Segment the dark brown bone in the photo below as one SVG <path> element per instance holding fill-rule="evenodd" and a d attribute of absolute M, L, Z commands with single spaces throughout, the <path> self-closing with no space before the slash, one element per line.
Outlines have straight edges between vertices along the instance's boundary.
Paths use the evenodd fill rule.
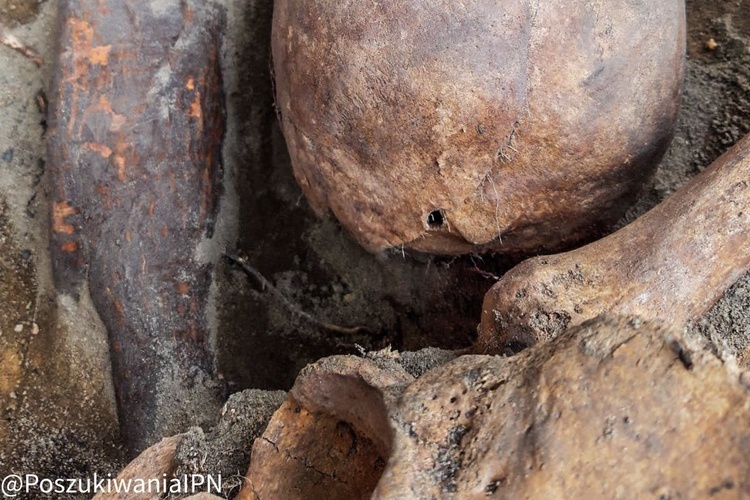
<path fill-rule="evenodd" d="M 114 376 L 123 434 L 132 451 L 138 451 L 162 436 L 173 433 L 214 407 L 201 394 L 213 400 L 214 357 L 210 346 L 206 314 L 213 265 L 198 257 L 198 245 L 212 234 L 221 176 L 220 157 L 224 127 L 222 86 L 219 63 L 221 34 L 225 23 L 224 12 L 212 2 L 167 0 L 159 1 L 136 0 L 126 1 L 65 0 L 60 2 L 57 58 L 51 95 L 49 147 L 51 192 L 51 244 L 55 281 L 60 292 L 78 296 L 87 278 L 92 299 L 109 332 Z M 156 396 L 163 393 L 183 402 L 171 408 L 162 407 Z"/>
<path fill-rule="evenodd" d="M 524 262 L 505 275 L 488 293 L 485 298 L 477 348 L 479 352 L 498 352 L 518 349 L 555 336 L 569 327 L 606 312 L 660 319 L 680 327 L 704 314 L 750 266 L 750 135 L 667 200 L 628 226 L 603 239 L 571 252 L 535 258 Z"/>

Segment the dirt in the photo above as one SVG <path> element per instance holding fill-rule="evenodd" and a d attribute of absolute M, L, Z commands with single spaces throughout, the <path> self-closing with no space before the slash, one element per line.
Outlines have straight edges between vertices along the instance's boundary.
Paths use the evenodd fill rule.
<path fill-rule="evenodd" d="M 247 389 L 288 390 L 302 366 L 327 355 L 390 347 L 404 352 L 428 347 L 459 350 L 475 340 L 483 295 L 512 263 L 497 257 L 438 258 L 395 251 L 375 256 L 364 251 L 330 218 L 321 221 L 311 212 L 293 177 L 284 143 L 275 119 L 268 57 L 272 0 L 226 0 L 229 23 L 223 60 L 228 116 L 224 158 L 226 177 L 218 231 L 227 250 L 242 255 L 297 308 L 322 321 L 347 327 L 364 326 L 357 334 L 334 334 L 298 314 L 228 260 L 220 262 L 214 293 L 217 314 L 211 320 L 217 334 L 219 368 L 232 393 Z M 0 237 L 0 354 L 18 357 L 3 363 L 0 379 L 0 476 L 10 471 L 60 477 L 81 477 L 118 470 L 124 460 L 119 442 L 109 368 L 106 334 L 85 293 L 79 303 L 57 295 L 53 289 L 47 245 L 47 201 L 42 182 L 45 162 L 43 101 L 51 67 L 55 2 L 0 0 L 0 25 L 41 54 L 46 63 L 40 68 L 16 51 L 0 45 Z M 620 225 L 627 223 L 668 196 L 750 130 L 750 0 L 718 2 L 689 1 L 689 54 L 683 102 L 675 139 L 651 183 Z M 750 344 L 750 274 L 741 279 L 694 329 L 738 354 Z M 409 360 L 416 374 L 451 356 L 430 350 L 429 361 Z M 248 423 L 236 436 L 248 435 Z M 243 421 L 256 422 L 250 414 Z"/>
<path fill-rule="evenodd" d="M 199 427 L 191 428 L 185 435 L 179 445 L 175 457 L 177 465 L 175 476 L 198 474 L 209 474 L 222 477 L 222 494 L 228 497 L 236 495 L 242 485 L 242 479 L 248 468 L 253 440 L 262 434 L 273 414 L 286 399 L 286 393 L 282 391 L 247 390 L 232 395 L 221 410 L 221 418 L 215 427 L 206 433 Z"/>
<path fill-rule="evenodd" d="M 0 3 L 0 22 L 7 26 L 11 26 L 19 24 L 27 23 L 33 20 L 39 11 L 39 6 L 46 0 L 2 0 Z"/>

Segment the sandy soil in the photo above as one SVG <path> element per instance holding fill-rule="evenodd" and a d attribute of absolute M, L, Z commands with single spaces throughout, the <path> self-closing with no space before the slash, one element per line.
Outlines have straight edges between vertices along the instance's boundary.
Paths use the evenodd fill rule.
<path fill-rule="evenodd" d="M 317 319 L 345 326 L 366 326 L 366 331 L 349 335 L 335 334 L 293 313 L 286 304 L 265 291 L 234 265 L 224 260 L 217 270 L 215 325 L 220 369 L 232 392 L 248 389 L 288 389 L 301 367 L 325 355 L 391 347 L 405 351 L 430 346 L 451 349 L 468 346 L 475 337 L 483 294 L 512 263 L 489 256 L 444 259 L 396 252 L 374 256 L 361 249 L 333 220 L 319 220 L 311 212 L 294 181 L 283 139 L 275 122 L 268 57 L 272 0 L 226 0 L 230 23 L 224 47 L 228 129 L 225 147 L 225 195 L 220 212 L 222 237 L 227 249 L 243 255 L 291 301 Z M 47 249 L 47 209 L 45 191 L 44 107 L 54 29 L 55 3 L 30 0 L 0 0 L 0 25 L 39 52 L 46 62 L 41 68 L 16 51 L 0 45 L 0 407 L 0 476 L 10 470 L 49 476 L 74 477 L 116 471 L 123 463 L 109 371 L 106 334 L 86 295 L 78 302 L 54 293 Z M 688 67 L 683 103 L 675 140 L 652 182 L 621 224 L 627 223 L 670 194 L 750 130 L 750 0 L 717 1 L 688 1 L 690 34 Z M 738 282 L 695 329 L 737 354 L 750 344 L 750 274 Z M 267 408 L 261 393 L 232 401 Z M 240 426 L 247 435 L 259 416 L 250 412 Z M 414 357 L 415 370 L 428 362 Z M 426 358 L 442 356 L 439 351 L 429 351 Z M 707 44 L 712 38 L 716 45 L 711 51 Z"/>

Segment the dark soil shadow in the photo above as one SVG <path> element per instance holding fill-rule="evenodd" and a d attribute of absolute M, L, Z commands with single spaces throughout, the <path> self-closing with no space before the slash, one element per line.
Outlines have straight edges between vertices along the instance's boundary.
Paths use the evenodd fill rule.
<path fill-rule="evenodd" d="M 246 30 L 237 44 L 241 93 L 230 94 L 228 106 L 237 115 L 243 140 L 237 174 L 240 209 L 238 252 L 300 308 L 318 319 L 344 326 L 364 326 L 369 331 L 355 335 L 332 334 L 297 316 L 241 272 L 237 266 L 227 264 L 220 271 L 221 292 L 219 353 L 221 369 L 233 388 L 289 388 L 300 368 L 326 355 L 357 352 L 356 344 L 370 350 L 385 347 L 412 350 L 427 346 L 459 348 L 472 344 L 484 294 L 508 265 L 483 258 L 438 259 L 395 251 L 375 256 L 363 250 L 332 218 L 321 220 L 310 210 L 293 176 L 290 161 L 275 116 L 270 68 L 270 27 L 273 2 L 264 0 L 248 5 L 242 23 L 259 28 Z"/>

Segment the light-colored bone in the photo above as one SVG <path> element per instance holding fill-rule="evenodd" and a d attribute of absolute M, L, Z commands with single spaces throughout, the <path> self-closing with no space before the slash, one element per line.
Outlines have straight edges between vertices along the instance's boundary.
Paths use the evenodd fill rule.
<path fill-rule="evenodd" d="M 605 312 L 660 319 L 680 327 L 704 314 L 750 266 L 750 136 L 748 136 L 668 199 L 631 224 L 605 238 L 571 252 L 529 259 L 507 273 L 485 296 L 477 352 L 492 353 L 513 351 L 556 336 L 568 328 Z"/>
<path fill-rule="evenodd" d="M 148 448 L 139 455 L 119 474 L 115 480 L 120 483 L 132 483 L 142 481 L 146 483 L 150 480 L 162 481 L 171 477 L 175 467 L 174 455 L 182 438 L 181 434 L 164 439 Z M 135 488 L 129 492 L 116 492 L 98 493 L 93 500 L 150 500 L 158 496 L 155 492 L 135 492 Z"/>
<path fill-rule="evenodd" d="M 44 61 L 38 53 L 19 40 L 19 39 L 10 33 L 2 26 L 0 26 L 0 44 L 4 45 L 18 52 L 34 62 L 39 67 L 44 66 Z"/>
<path fill-rule="evenodd" d="M 725 365 L 717 357 L 685 340 L 677 331 L 641 320 L 599 318 L 513 357 L 466 356 L 429 372 L 407 388 L 393 416 L 396 431 L 392 456 L 372 498 L 420 498 L 463 499 L 486 498 L 743 498 L 750 495 L 750 407 L 746 373 Z"/>
<path fill-rule="evenodd" d="M 548 343 L 538 345 L 514 357 L 464 356 L 431 370 L 413 382 L 392 364 L 351 357 L 326 358 L 303 371 L 284 406 L 277 412 L 262 438 L 256 440 L 245 487 L 238 498 L 330 499 L 347 498 L 471 499 L 476 498 L 703 498 L 713 495 L 750 496 L 750 374 L 722 360 L 663 324 L 631 318 L 601 317 L 572 329 Z"/>

